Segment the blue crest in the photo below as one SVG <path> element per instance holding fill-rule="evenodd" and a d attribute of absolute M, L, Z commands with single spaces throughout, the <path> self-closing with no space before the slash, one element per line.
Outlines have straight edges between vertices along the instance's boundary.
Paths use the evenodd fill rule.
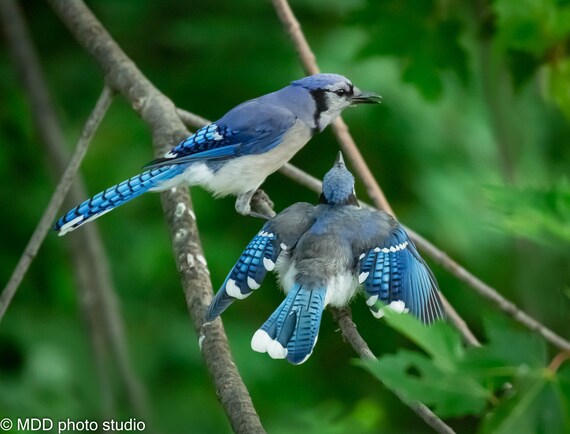
<path fill-rule="evenodd" d="M 322 193 L 325 203 L 332 205 L 343 204 L 351 204 L 358 205 L 354 192 L 354 177 L 346 167 L 341 153 L 339 152 L 337 159 L 332 167 L 323 178 Z"/>
<path fill-rule="evenodd" d="M 329 73 L 323 73 L 321 74 L 317 74 L 305 77 L 292 82 L 291 84 L 294 86 L 300 86 L 310 91 L 312 90 L 325 89 L 332 86 L 336 84 L 344 83 L 348 85 L 348 87 L 352 87 L 352 82 L 342 75 Z"/>

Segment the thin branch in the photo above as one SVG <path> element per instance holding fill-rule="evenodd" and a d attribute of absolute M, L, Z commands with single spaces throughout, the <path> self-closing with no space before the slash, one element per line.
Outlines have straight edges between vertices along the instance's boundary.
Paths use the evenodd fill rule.
<path fill-rule="evenodd" d="M 356 325 L 352 320 L 352 313 L 350 307 L 337 308 L 329 307 L 333 315 L 334 320 L 339 324 L 344 338 L 354 349 L 361 359 L 366 360 L 378 360 L 369 347 L 367 343 L 358 332 Z"/>
<path fill-rule="evenodd" d="M 174 188 L 161 194 L 162 202 L 170 232 L 175 259 L 180 274 L 188 309 L 196 330 L 200 337 L 199 341 L 203 357 L 215 385 L 218 396 L 236 433 L 265 433 L 247 390 L 232 359 L 226 335 L 219 320 L 207 325 L 203 325 L 205 312 L 213 294 L 208 270 L 201 246 L 188 188 Z M 125 54 L 83 2 L 79 0 L 47 0 L 55 12 L 88 53 L 95 59 L 103 70 L 107 81 L 114 89 L 123 94 L 151 129 L 156 155 L 161 155 L 174 143 L 190 135 L 178 117 L 173 103 L 156 89 Z"/>
<path fill-rule="evenodd" d="M 92 224 L 66 238 L 70 245 L 70 253 L 73 263 L 72 269 L 75 276 L 79 293 L 78 301 L 84 317 L 92 345 L 96 370 L 98 374 L 103 406 L 103 414 L 110 418 L 114 416 L 114 403 L 113 380 L 108 365 L 109 359 L 113 358 L 127 397 L 133 415 L 143 418 L 148 415 L 145 398 L 146 394 L 129 360 L 122 319 L 119 312 L 115 289 L 110 275 L 107 256 L 102 244 L 96 224 Z M 48 88 L 41 73 L 42 69 L 22 13 L 14 0 L 4 0 L 1 5 L 7 40 L 13 56 L 15 66 L 29 100 L 33 119 L 39 138 L 38 143 L 42 145 L 55 177 L 59 178 L 65 171 L 70 156 L 65 144 L 65 139 L 55 112 Z M 79 170 L 64 202 L 65 207 L 75 206 L 87 196 Z"/>
<path fill-rule="evenodd" d="M 496 307 L 508 314 L 531 330 L 538 332 L 549 342 L 562 349 L 570 349 L 570 342 L 561 337 L 530 316 L 499 294 L 497 290 L 489 286 L 473 275 L 450 257 L 412 229 L 404 227 L 416 244 L 420 248 L 438 264 L 462 281 L 466 283 L 480 295 L 494 303 Z M 281 173 L 317 193 L 321 192 L 321 181 L 291 164 L 287 164 L 280 169 Z M 480 344 L 460 317 L 450 315 L 450 318 L 461 332 L 465 340 L 475 347 Z M 446 309 L 449 313 L 452 307 L 447 304 Z"/>
<path fill-rule="evenodd" d="M 359 333 L 352 319 L 352 313 L 348 306 L 343 308 L 331 308 L 332 313 L 335 320 L 340 326 L 344 339 L 350 344 L 362 360 L 371 360 L 376 361 L 377 359 L 366 342 Z M 406 405 L 413 411 L 427 424 L 440 434 L 455 434 L 455 431 L 450 427 L 426 406 L 420 402 L 407 399 L 402 393 L 396 390 L 391 391 Z"/>
<path fill-rule="evenodd" d="M 309 75 L 318 74 L 320 70 L 316 62 L 316 58 L 309 45 L 302 31 L 300 23 L 296 18 L 290 6 L 286 0 L 272 0 L 272 2 L 277 14 L 290 38 L 291 38 L 305 72 Z"/>
<path fill-rule="evenodd" d="M 182 122 L 189 128 L 198 129 L 202 127 L 213 122 L 199 115 L 193 113 L 184 109 L 177 107 L 176 110 L 177 113 Z"/>
<path fill-rule="evenodd" d="M 211 123 L 212 122 L 198 115 L 188 111 L 180 108 L 176 108 L 176 111 L 182 122 L 186 125 L 190 127 L 196 128 L 200 128 Z"/>
<path fill-rule="evenodd" d="M 333 131 L 339 143 L 344 155 L 348 158 L 363 184 L 375 207 L 379 209 L 383 210 L 396 217 L 396 214 L 387 200 L 382 190 L 374 177 L 348 130 L 348 127 L 341 117 L 332 124 Z"/>
<path fill-rule="evenodd" d="M 395 216 L 394 212 L 381 189 L 367 165 L 351 135 L 345 122 L 340 117 L 333 123 L 332 128 L 334 133 L 346 158 L 351 162 L 353 167 L 358 174 L 375 206 Z M 289 35 L 298 54 L 303 68 L 308 75 L 319 73 L 320 69 L 316 61 L 316 57 L 312 51 L 298 21 L 295 16 L 287 0 L 272 0 L 275 9 L 286 31 Z"/>
<path fill-rule="evenodd" d="M 365 360 L 376 360 L 375 356 L 370 349 L 368 345 L 357 331 L 356 326 L 352 320 L 351 312 L 349 307 L 343 308 L 330 308 L 333 314 L 335 320 L 339 325 L 342 331 L 344 337 L 352 346 L 360 357 Z M 410 401 L 404 398 L 401 392 L 393 391 L 396 396 L 405 404 L 411 408 L 418 416 L 439 433 L 451 434 L 455 432 L 440 419 L 426 406 L 420 402 L 416 401 Z M 287 163 L 280 170 L 281 173 L 289 177 L 305 187 L 318 193 L 321 193 L 322 182 L 289 163 Z M 210 121 L 192 113 L 182 109 L 177 109 L 178 114 L 187 125 L 195 128 L 199 128 L 210 123 Z M 480 345 L 473 335 L 474 342 L 473 345 Z"/>
<path fill-rule="evenodd" d="M 549 365 L 548 368 L 551 372 L 556 372 L 564 362 L 570 360 L 570 352 L 569 350 L 565 350 L 560 352 L 552 359 L 552 360 Z"/>
<path fill-rule="evenodd" d="M 561 349 L 570 349 L 570 343 L 535 319 L 531 317 L 511 302 L 506 299 L 495 289 L 483 282 L 459 264 L 448 255 L 422 236 L 408 227 L 404 226 L 416 245 L 437 263 L 461 281 L 465 283 L 480 295 L 494 303 L 496 307 L 508 314 L 531 330 L 538 332 L 549 342 Z M 286 176 L 303 186 L 319 194 L 322 188 L 322 184 L 320 180 L 287 162 L 279 171 Z M 467 343 L 473 346 L 479 346 L 480 343 L 470 330 L 465 322 L 456 312 L 441 293 L 448 315 L 453 324 L 460 332 Z M 190 127 L 198 128 L 211 122 L 184 109 L 176 109 Z M 363 206 L 371 206 L 364 203 Z"/>
<path fill-rule="evenodd" d="M 0 322 L 28 269 L 31 263 L 35 257 L 56 216 L 57 211 L 61 206 L 65 196 L 70 187 L 76 172 L 86 152 L 88 146 L 112 99 L 112 92 L 106 85 L 84 127 L 71 160 L 66 170 L 56 188 L 42 217 L 24 251 L 7 285 L 0 296 Z"/>
<path fill-rule="evenodd" d="M 470 273 L 447 255 L 414 232 L 408 229 L 418 246 L 455 276 L 466 283 L 482 295 L 496 303 L 499 308 L 509 314 L 532 330 L 539 332 L 545 339 L 562 349 L 570 349 L 570 342 L 562 338 L 519 309 L 513 304 L 504 298 L 495 290 Z M 357 173 L 365 186 L 374 206 L 396 216 L 349 133 L 345 123 L 341 121 L 333 124 L 333 128 L 343 150 L 351 161 Z M 302 32 L 300 26 L 286 0 L 272 0 L 283 25 L 290 35 L 307 73 L 311 74 L 319 71 L 315 58 Z M 469 331 L 466 324 L 454 310 L 448 310 L 448 314 L 453 323 L 461 332 L 468 343 L 477 344 L 478 342 L 474 335 Z M 445 300 L 446 308 L 451 306 Z"/>
<path fill-rule="evenodd" d="M 320 194 L 322 187 L 321 181 L 293 165 L 289 163 L 287 163 L 279 169 L 281 173 L 297 182 L 301 185 Z M 459 331 L 467 343 L 472 346 L 480 346 L 481 344 L 470 330 L 465 322 L 459 315 L 448 301 L 443 294 L 440 294 L 443 303 L 449 318 L 453 324 Z M 190 127 L 199 128 L 211 122 L 200 116 L 179 108 L 178 107 L 177 111 L 182 120 Z M 413 237 L 422 239 L 424 243 L 428 243 L 415 232 Z M 411 233 L 411 229 L 406 229 Z M 370 206 L 365 203 L 364 206 Z"/>

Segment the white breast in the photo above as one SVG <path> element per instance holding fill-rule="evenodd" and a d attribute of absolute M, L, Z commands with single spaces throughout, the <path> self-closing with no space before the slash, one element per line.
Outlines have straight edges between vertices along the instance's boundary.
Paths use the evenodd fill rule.
<path fill-rule="evenodd" d="M 330 277 L 326 284 L 325 306 L 330 305 L 336 307 L 346 306 L 350 300 L 355 294 L 359 286 L 358 279 L 351 272 L 345 272 Z M 297 275 L 297 270 L 294 264 L 292 264 L 288 256 L 281 254 L 278 259 L 276 265 L 276 270 L 279 275 L 279 281 L 286 294 L 294 285 Z"/>
<path fill-rule="evenodd" d="M 302 121 L 297 121 L 284 137 L 282 143 L 271 150 L 262 154 L 252 155 L 239 157 L 229 161 L 212 176 L 202 176 L 198 181 L 191 185 L 199 184 L 213 193 L 217 196 L 238 195 L 258 188 L 270 174 L 276 171 L 288 161 L 307 143 L 311 136 L 311 130 Z M 193 177 L 188 181 L 196 181 Z"/>
<path fill-rule="evenodd" d="M 336 307 L 346 306 L 350 300 L 355 294 L 358 287 L 358 281 L 352 273 L 347 272 L 345 273 L 336 275 L 332 277 L 328 284 L 325 300 L 325 305 L 330 305 Z"/>

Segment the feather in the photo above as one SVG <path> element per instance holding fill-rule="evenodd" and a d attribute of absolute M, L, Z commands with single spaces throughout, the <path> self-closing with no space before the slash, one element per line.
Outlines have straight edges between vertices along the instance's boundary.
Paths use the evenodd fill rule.
<path fill-rule="evenodd" d="M 184 167 L 180 166 L 164 166 L 159 168 L 147 170 L 121 183 L 107 189 L 99 193 L 75 207 L 57 221 L 54 225 L 53 229 L 57 231 L 60 236 L 79 227 L 87 222 L 91 221 L 150 190 L 165 181 L 173 178 L 179 175 L 184 171 Z"/>
<path fill-rule="evenodd" d="M 402 228 L 398 226 L 382 245 L 378 245 L 365 252 L 360 262 L 360 281 L 363 282 L 368 305 L 375 316 L 381 316 L 382 303 L 391 306 L 399 306 L 403 302 L 402 311 L 407 310 L 425 323 L 429 324 L 440 318 L 444 317 L 444 309 L 439 296 L 437 283 L 433 275 L 418 253 L 413 243 Z"/>
<path fill-rule="evenodd" d="M 243 299 L 250 295 L 253 290 L 259 288 L 267 272 L 273 270 L 278 256 L 281 250 L 280 243 L 276 234 L 272 231 L 271 222 L 267 222 L 260 232 L 251 240 L 226 278 L 220 289 L 214 298 L 208 310 L 206 318 L 209 322 L 214 319 L 222 313 L 235 299 Z"/>
<path fill-rule="evenodd" d="M 254 350 L 260 352 L 267 352 L 273 358 L 285 358 L 293 364 L 300 364 L 305 362 L 311 354 L 317 339 L 323 310 L 325 306 L 326 288 L 308 289 L 296 283 L 285 299 L 258 331 L 253 336 L 251 345 Z"/>

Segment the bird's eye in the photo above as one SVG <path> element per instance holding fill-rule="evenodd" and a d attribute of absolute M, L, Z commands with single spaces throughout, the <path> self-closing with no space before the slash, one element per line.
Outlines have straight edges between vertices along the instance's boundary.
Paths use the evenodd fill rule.
<path fill-rule="evenodd" d="M 335 94 L 340 97 L 345 96 L 347 94 L 346 90 L 342 89 L 337 89 L 339 90 L 334 91 Z"/>

